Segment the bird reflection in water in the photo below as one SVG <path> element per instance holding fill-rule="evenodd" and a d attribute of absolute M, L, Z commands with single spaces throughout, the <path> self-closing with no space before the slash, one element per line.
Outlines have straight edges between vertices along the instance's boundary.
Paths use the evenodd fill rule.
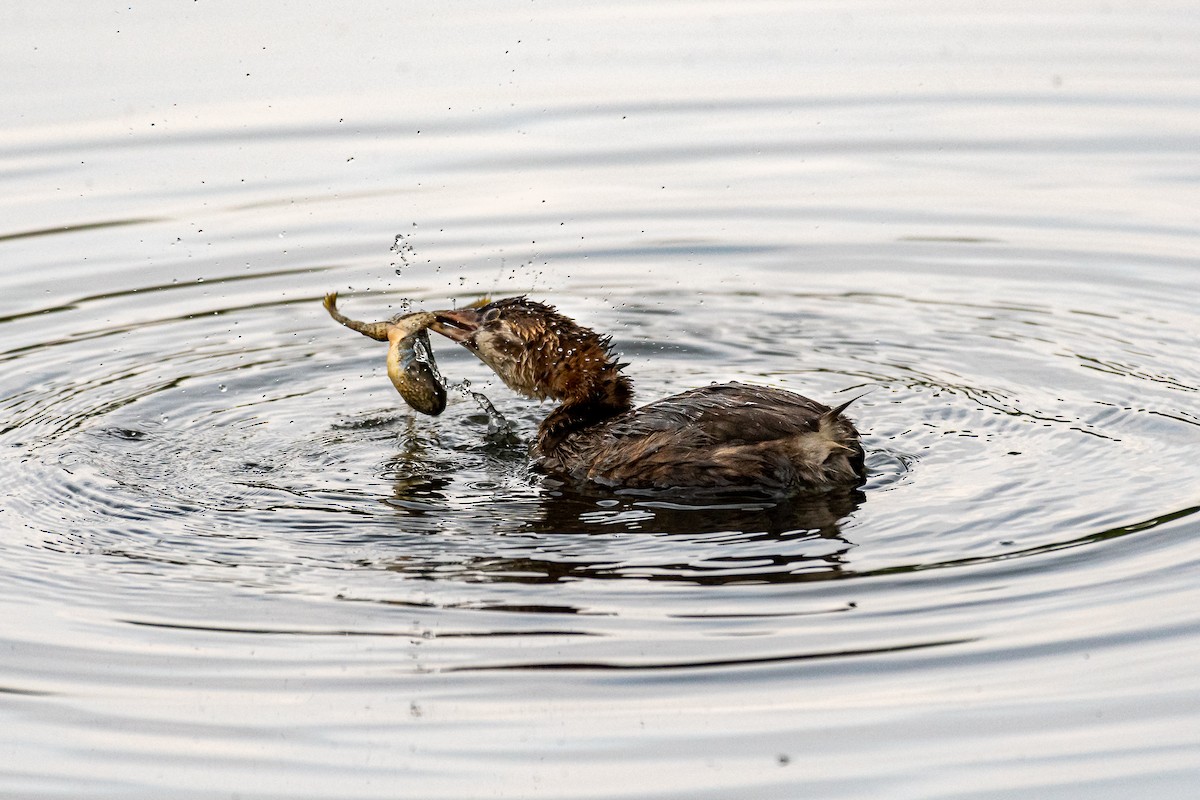
<path fill-rule="evenodd" d="M 697 500 L 671 496 L 600 494 L 557 484 L 544 476 L 513 476 L 514 460 L 524 455 L 513 448 L 471 472 L 472 491 L 484 490 L 486 495 L 466 504 L 455 501 L 467 492 L 453 466 L 410 448 L 404 457 L 391 461 L 392 496 L 384 500 L 410 524 L 418 522 L 425 547 L 388 560 L 387 569 L 432 579 L 481 582 L 550 583 L 569 580 L 638 578 L 699 584 L 776 583 L 834 579 L 848 570 L 848 554 L 854 545 L 842 535 L 841 525 L 865 499 L 859 489 L 799 494 L 783 499 L 745 497 Z M 655 540 L 650 547 L 630 546 L 628 554 L 614 558 L 613 535 Z M 439 538 L 443 546 L 430 549 L 430 536 Z M 481 549 L 479 534 L 492 543 Z"/>

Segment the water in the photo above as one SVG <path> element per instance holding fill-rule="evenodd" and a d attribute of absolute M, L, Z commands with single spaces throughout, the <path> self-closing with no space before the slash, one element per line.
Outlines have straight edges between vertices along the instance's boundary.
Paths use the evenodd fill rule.
<path fill-rule="evenodd" d="M 0 11 L 0 78 L 8 104 L 0 134 L 0 620 L 0 795 L 162 797 L 1191 797 L 1200 774 L 1200 549 L 1197 186 L 1200 181 L 1200 22 L 1188 3 L 965 10 L 958 4 L 468 4 L 455 8 L 361 4 L 334 16 L 279 3 L 106 6 L 49 3 Z M 385 347 L 334 325 L 319 304 L 329 290 L 359 319 L 525 291 L 615 338 L 643 401 L 716 380 L 790 387 L 831 404 L 865 392 L 852 408 L 868 445 L 871 477 L 860 493 L 792 504 L 708 507 L 558 491 L 528 469 L 523 446 L 547 408 L 513 396 L 461 348 L 434 341 L 443 374 L 465 385 L 436 420 L 407 411 L 384 375 Z"/>

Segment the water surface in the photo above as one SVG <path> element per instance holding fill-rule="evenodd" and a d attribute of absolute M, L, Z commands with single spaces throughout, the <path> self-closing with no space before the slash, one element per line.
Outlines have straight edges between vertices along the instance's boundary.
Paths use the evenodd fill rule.
<path fill-rule="evenodd" d="M 1200 95 L 1197 18 L 1186 3 L 971 12 L 952 4 L 731 5 L 688 2 L 653 5 L 469 4 L 453 12 L 380 3 L 329 16 L 285 4 L 88 7 L 57 3 L 4 12 L 0 81 L 11 104 L 0 131 L 0 615 L 0 795 L 16 797 L 1011 797 L 1189 797 L 1200 772 L 1200 544 L 1197 214 Z M 718 380 L 787 387 L 833 404 L 853 397 L 872 472 L 862 491 L 789 503 L 686 503 L 561 490 L 530 470 L 524 447 L 548 408 L 514 396 L 460 347 L 434 341 L 451 402 L 439 419 L 412 414 L 386 380 L 383 348 L 330 322 L 319 298 L 336 289 L 345 313 L 361 318 L 525 292 L 612 336 L 644 401 Z M 469 392 L 483 392 L 514 428 L 500 436 Z"/>

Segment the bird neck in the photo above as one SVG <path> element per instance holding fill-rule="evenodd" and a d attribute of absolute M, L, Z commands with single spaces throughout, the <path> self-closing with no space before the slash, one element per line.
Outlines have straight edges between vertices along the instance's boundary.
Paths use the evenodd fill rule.
<path fill-rule="evenodd" d="M 609 362 L 595 372 L 588 381 L 581 382 L 578 386 L 581 391 L 562 397 L 562 404 L 552 411 L 539 427 L 537 447 L 541 453 L 548 454 L 561 446 L 568 437 L 627 411 L 633 407 L 632 400 L 633 389 L 631 380 L 620 372 L 622 364 Z"/>

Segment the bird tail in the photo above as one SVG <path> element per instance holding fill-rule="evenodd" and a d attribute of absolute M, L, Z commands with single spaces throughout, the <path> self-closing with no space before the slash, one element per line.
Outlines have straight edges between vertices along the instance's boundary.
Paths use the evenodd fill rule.
<path fill-rule="evenodd" d="M 836 407 L 832 408 L 821 415 L 821 423 L 829 422 L 830 423 L 839 418 L 844 411 L 853 403 L 865 396 L 865 392 L 849 400 Z"/>

